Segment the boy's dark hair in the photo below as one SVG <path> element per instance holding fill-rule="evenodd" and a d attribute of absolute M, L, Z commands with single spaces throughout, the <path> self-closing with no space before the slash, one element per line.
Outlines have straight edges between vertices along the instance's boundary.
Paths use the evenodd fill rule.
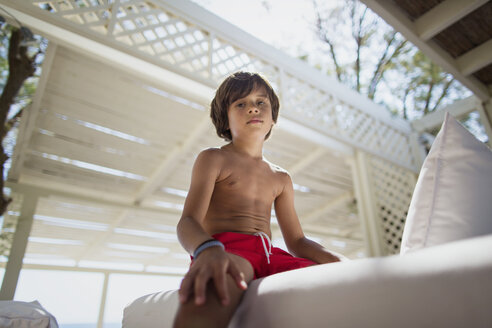
<path fill-rule="evenodd" d="M 264 87 L 270 102 L 272 110 L 272 119 L 276 124 L 279 111 L 279 101 L 277 96 L 268 81 L 257 73 L 244 72 L 240 71 L 232 74 L 225 79 L 219 87 L 211 103 L 211 111 L 210 116 L 215 127 L 218 136 L 231 142 L 232 138 L 228 120 L 227 110 L 232 103 L 238 99 L 245 97 L 255 89 L 260 87 Z M 265 140 L 271 135 L 271 129 L 265 137 Z"/>

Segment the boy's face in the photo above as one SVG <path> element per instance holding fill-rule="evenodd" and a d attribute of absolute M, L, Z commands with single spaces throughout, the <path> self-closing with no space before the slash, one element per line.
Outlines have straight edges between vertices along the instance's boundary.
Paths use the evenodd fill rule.
<path fill-rule="evenodd" d="M 264 139 L 273 126 L 274 124 L 272 117 L 272 113 L 271 104 L 266 91 L 264 87 L 259 87 L 254 89 L 250 94 L 233 102 L 228 109 L 228 118 L 229 126 L 233 139 L 251 134 L 253 136 L 260 136 Z"/>

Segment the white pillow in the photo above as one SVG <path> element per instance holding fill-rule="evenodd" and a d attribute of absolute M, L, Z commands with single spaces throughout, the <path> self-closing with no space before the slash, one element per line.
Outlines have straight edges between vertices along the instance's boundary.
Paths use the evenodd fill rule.
<path fill-rule="evenodd" d="M 401 254 L 411 251 L 452 241 L 492 233 L 492 151 L 483 143 L 478 140 L 450 115 L 446 113 L 444 122 L 422 166 L 410 205 L 402 237 Z"/>
<path fill-rule="evenodd" d="M 38 301 L 29 302 L 17 301 L 0 301 L 0 327 L 25 328 L 59 328 L 55 317 L 43 308 Z"/>
<path fill-rule="evenodd" d="M 178 290 L 171 290 L 142 296 L 126 306 L 124 310 L 122 325 L 123 328 L 137 328 L 172 327 L 173 322 L 179 306 L 179 301 Z"/>

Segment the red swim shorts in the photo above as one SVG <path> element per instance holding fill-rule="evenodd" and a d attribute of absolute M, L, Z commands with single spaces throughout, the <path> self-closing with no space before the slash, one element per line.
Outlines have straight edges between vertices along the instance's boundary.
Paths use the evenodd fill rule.
<path fill-rule="evenodd" d="M 227 252 L 240 256 L 250 262 L 254 270 L 254 279 L 255 279 L 290 270 L 316 265 L 318 263 L 302 258 L 297 258 L 277 247 L 271 247 L 271 253 L 267 255 L 269 248 L 269 241 L 267 236 L 263 237 L 258 235 L 252 235 L 240 233 L 227 232 L 212 235 L 214 239 L 221 241 L 224 245 Z"/>

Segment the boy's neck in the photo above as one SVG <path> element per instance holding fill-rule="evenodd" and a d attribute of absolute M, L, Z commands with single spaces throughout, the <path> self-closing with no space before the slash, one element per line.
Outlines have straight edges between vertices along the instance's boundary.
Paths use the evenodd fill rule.
<path fill-rule="evenodd" d="M 263 141 L 257 142 L 244 142 L 241 140 L 235 139 L 227 145 L 226 144 L 226 148 L 228 148 L 233 151 L 241 154 L 246 155 L 254 159 L 262 159 L 263 157 Z"/>

